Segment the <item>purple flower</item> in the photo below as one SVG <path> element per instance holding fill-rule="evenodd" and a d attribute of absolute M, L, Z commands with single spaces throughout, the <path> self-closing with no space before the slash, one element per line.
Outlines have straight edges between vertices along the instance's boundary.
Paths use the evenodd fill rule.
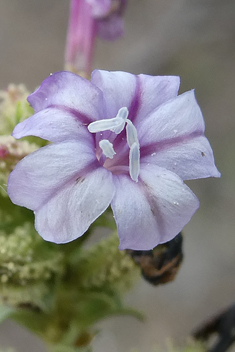
<path fill-rule="evenodd" d="M 108 40 L 114 40 L 123 35 L 123 30 L 124 26 L 122 17 L 126 4 L 126 0 L 71 0 L 70 17 L 67 39 L 67 42 L 65 56 L 66 68 L 75 72 L 83 72 L 87 75 L 90 75 L 92 57 L 96 38 L 98 35 L 102 38 Z"/>
<path fill-rule="evenodd" d="M 58 243 L 65 243 L 80 237 L 99 216 L 111 205 L 116 223 L 120 240 L 120 249 L 148 250 L 175 237 L 190 219 L 199 206 L 199 201 L 182 180 L 221 176 L 214 164 L 212 149 L 204 134 L 204 123 L 202 114 L 192 91 L 177 96 L 180 78 L 172 76 L 162 76 L 134 75 L 123 72 L 111 72 L 95 70 L 92 74 L 91 82 L 69 72 L 59 72 L 49 76 L 35 92 L 29 96 L 28 100 L 35 110 L 35 114 L 15 127 L 12 135 L 17 138 L 33 135 L 53 142 L 27 156 L 19 162 L 9 177 L 8 193 L 13 203 L 32 209 L 35 213 L 35 225 L 39 234 L 46 240 Z"/>

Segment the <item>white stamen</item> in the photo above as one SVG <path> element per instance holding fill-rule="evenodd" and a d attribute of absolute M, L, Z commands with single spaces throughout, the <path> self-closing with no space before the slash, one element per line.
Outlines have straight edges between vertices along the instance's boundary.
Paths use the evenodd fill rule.
<path fill-rule="evenodd" d="M 120 126 L 123 122 L 124 121 L 120 118 L 115 118 L 117 117 L 110 119 L 106 119 L 95 121 L 89 124 L 88 127 L 89 132 L 94 133 L 109 130 L 113 131 L 112 130 Z"/>
<path fill-rule="evenodd" d="M 135 142 L 131 145 L 130 149 L 129 158 L 129 172 L 132 179 L 136 182 L 138 182 L 138 178 L 140 170 L 140 152 L 139 145 Z"/>
<path fill-rule="evenodd" d="M 116 117 L 110 119 L 106 119 L 95 121 L 89 124 L 88 127 L 89 132 L 94 133 L 109 130 L 115 133 L 115 134 L 119 134 L 124 128 L 124 127 L 129 113 L 128 108 L 124 107 L 120 109 L 119 109 L 118 113 Z"/>
<path fill-rule="evenodd" d="M 137 135 L 137 131 L 135 127 L 131 121 L 127 119 L 126 131 L 127 135 L 127 142 L 130 148 L 131 148 L 131 146 L 135 143 L 139 146 L 138 136 Z"/>
<path fill-rule="evenodd" d="M 109 130 L 117 134 L 119 134 L 124 129 L 127 118 L 127 117 L 129 113 L 128 109 L 126 107 L 122 107 L 124 108 L 119 109 L 116 117 L 109 119 L 100 120 L 92 122 L 88 125 L 88 128 L 89 132 L 94 133 L 98 132 L 107 131 Z"/>
<path fill-rule="evenodd" d="M 109 158 L 112 159 L 113 159 L 113 157 L 116 153 L 113 148 L 113 144 L 107 140 L 105 139 L 104 139 L 99 142 L 99 145 L 102 150 L 104 155 Z"/>
<path fill-rule="evenodd" d="M 119 127 L 116 128 L 112 130 L 115 134 L 118 134 L 124 129 L 126 121 L 127 121 L 127 116 L 128 118 L 129 113 L 128 109 L 126 107 L 122 107 L 121 110 L 120 108 L 116 117 L 117 118 L 121 118 L 122 120 L 122 122 Z"/>

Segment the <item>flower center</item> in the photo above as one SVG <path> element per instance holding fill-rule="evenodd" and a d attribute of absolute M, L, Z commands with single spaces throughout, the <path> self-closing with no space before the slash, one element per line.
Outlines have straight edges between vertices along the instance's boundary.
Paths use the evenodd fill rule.
<path fill-rule="evenodd" d="M 128 109 L 126 107 L 122 107 L 118 112 L 116 117 L 109 119 L 105 119 L 96 121 L 89 124 L 88 127 L 89 132 L 94 133 L 102 132 L 106 131 L 110 131 L 117 135 L 123 131 L 126 125 L 126 133 L 127 143 L 129 147 L 129 172 L 131 179 L 138 183 L 138 178 L 140 170 L 140 149 L 139 142 L 136 129 L 132 122 L 127 118 L 129 113 Z M 99 145 L 102 151 L 103 156 L 106 158 L 112 159 L 116 153 L 113 146 L 112 142 L 107 139 L 103 139 L 99 141 Z"/>

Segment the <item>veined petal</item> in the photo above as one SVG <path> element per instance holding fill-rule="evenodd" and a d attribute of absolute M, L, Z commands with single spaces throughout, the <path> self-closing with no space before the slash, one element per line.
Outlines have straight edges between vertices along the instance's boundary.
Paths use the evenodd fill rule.
<path fill-rule="evenodd" d="M 65 109 L 71 109 L 76 115 L 79 120 L 84 123 L 89 123 L 95 120 L 103 118 L 105 113 L 103 109 L 103 97 L 101 91 L 89 81 L 71 72 L 59 72 L 52 74 L 44 80 L 41 86 L 33 93 L 28 98 L 28 100 L 36 112 L 47 108 L 56 106 L 57 108 L 61 106 Z"/>
<path fill-rule="evenodd" d="M 57 243 L 65 243 L 73 240 L 81 236 L 89 228 L 90 224 L 104 212 L 109 205 L 113 197 L 115 190 L 112 178 L 112 174 L 104 168 L 100 167 L 82 178 L 65 186 L 45 204 L 35 212 L 35 226 L 38 232 L 45 240 Z"/>
<path fill-rule="evenodd" d="M 166 170 L 153 165 L 144 167 L 141 170 L 138 183 L 134 182 L 124 175 L 114 177 L 117 191 L 111 204 L 117 225 L 120 242 L 119 249 L 150 250 L 160 243 L 167 242 L 176 236 L 188 222 L 199 206 L 199 201 L 189 188 L 183 182 L 177 175 Z"/>
<path fill-rule="evenodd" d="M 136 117 L 134 122 L 137 128 L 144 120 L 145 122 L 146 117 L 158 107 L 169 100 L 176 97 L 178 93 L 180 82 L 180 78 L 177 76 L 153 76 L 141 74 L 137 77 L 139 77 L 141 93 L 141 103 L 138 111 L 138 115 Z"/>
<path fill-rule="evenodd" d="M 61 108 L 55 108 L 47 108 L 42 110 L 23 121 L 16 126 L 12 134 L 17 139 L 27 136 L 33 135 L 53 142 L 58 142 L 66 140 L 72 140 L 74 139 L 79 140 L 83 139 L 88 143 L 92 143 L 92 135 L 88 132 L 87 127 L 83 125 L 71 111 Z"/>
<path fill-rule="evenodd" d="M 129 112 L 128 118 L 138 124 L 145 119 L 148 114 L 161 104 L 177 96 L 180 82 L 179 77 L 173 76 L 158 76 L 154 77 L 142 74 L 137 76 L 126 72 L 111 72 L 99 70 L 95 70 L 92 74 L 91 81 L 94 84 L 103 92 L 105 101 L 107 106 L 107 112 L 108 116 L 115 116 L 120 108 L 124 106 L 128 108 Z"/>
<path fill-rule="evenodd" d="M 91 171 L 93 167 L 97 167 L 98 162 L 93 151 L 83 142 L 67 141 L 61 143 L 49 145 L 38 150 L 30 154 L 20 161 L 10 175 L 8 182 L 8 194 L 13 203 L 34 210 L 39 208 L 68 183 L 74 181 L 80 177 L 83 177 L 86 171 Z"/>
<path fill-rule="evenodd" d="M 112 72 L 100 70 L 93 70 L 91 78 L 91 82 L 99 88 L 103 92 L 104 100 L 106 105 L 107 115 L 109 119 L 117 115 L 118 111 L 123 107 L 127 107 L 129 114 L 133 100 L 135 100 L 137 92 L 137 76 L 129 73 L 123 72 Z M 130 115 L 128 117 L 130 120 Z"/>
<path fill-rule="evenodd" d="M 200 109 L 195 98 L 194 91 L 189 91 L 163 104 L 149 115 L 147 118 L 142 120 L 138 127 L 138 136 L 140 141 L 140 145 L 143 146 L 156 143 L 167 140 L 169 143 L 180 136 L 188 136 L 193 133 L 199 135 L 203 135 L 205 129 L 203 117 Z"/>
<path fill-rule="evenodd" d="M 203 136 L 197 136 L 197 137 L 181 139 L 164 144 L 159 144 L 159 148 L 156 148 L 157 152 L 154 152 L 155 148 L 149 153 L 141 159 L 142 163 L 159 165 L 159 167 L 163 167 L 175 173 L 184 180 L 212 177 L 220 177 L 220 174 L 215 165 L 214 160 L 213 152 L 207 139 Z"/>

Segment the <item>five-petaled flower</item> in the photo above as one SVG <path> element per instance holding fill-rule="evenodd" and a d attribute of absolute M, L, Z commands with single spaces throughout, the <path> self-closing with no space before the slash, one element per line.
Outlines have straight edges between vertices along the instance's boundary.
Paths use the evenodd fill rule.
<path fill-rule="evenodd" d="M 123 19 L 122 16 L 125 9 L 127 0 L 71 0 L 70 16 L 69 23 L 65 56 L 66 69 L 76 73 L 79 72 L 89 76 L 91 68 L 92 58 L 96 37 L 99 36 L 106 40 L 114 40 L 122 36 L 124 29 Z"/>
<path fill-rule="evenodd" d="M 178 96 L 179 78 L 172 76 L 162 76 L 134 75 L 123 72 L 110 72 L 95 70 L 92 75 L 91 82 L 69 72 L 60 72 L 50 75 L 28 99 L 36 114 L 14 127 L 13 136 L 19 138 L 30 135 L 38 136 L 53 143 L 27 156 L 19 162 L 9 177 L 8 193 L 13 203 L 32 209 L 35 213 L 35 225 L 39 234 L 46 240 L 58 243 L 65 243 L 73 240 L 84 234 L 92 222 L 102 214 L 111 204 L 120 240 L 120 249 L 148 250 L 161 243 L 171 240 L 190 219 L 199 206 L 199 200 L 182 181 L 220 175 L 214 164 L 212 149 L 204 134 L 204 120 L 192 90 Z"/>

